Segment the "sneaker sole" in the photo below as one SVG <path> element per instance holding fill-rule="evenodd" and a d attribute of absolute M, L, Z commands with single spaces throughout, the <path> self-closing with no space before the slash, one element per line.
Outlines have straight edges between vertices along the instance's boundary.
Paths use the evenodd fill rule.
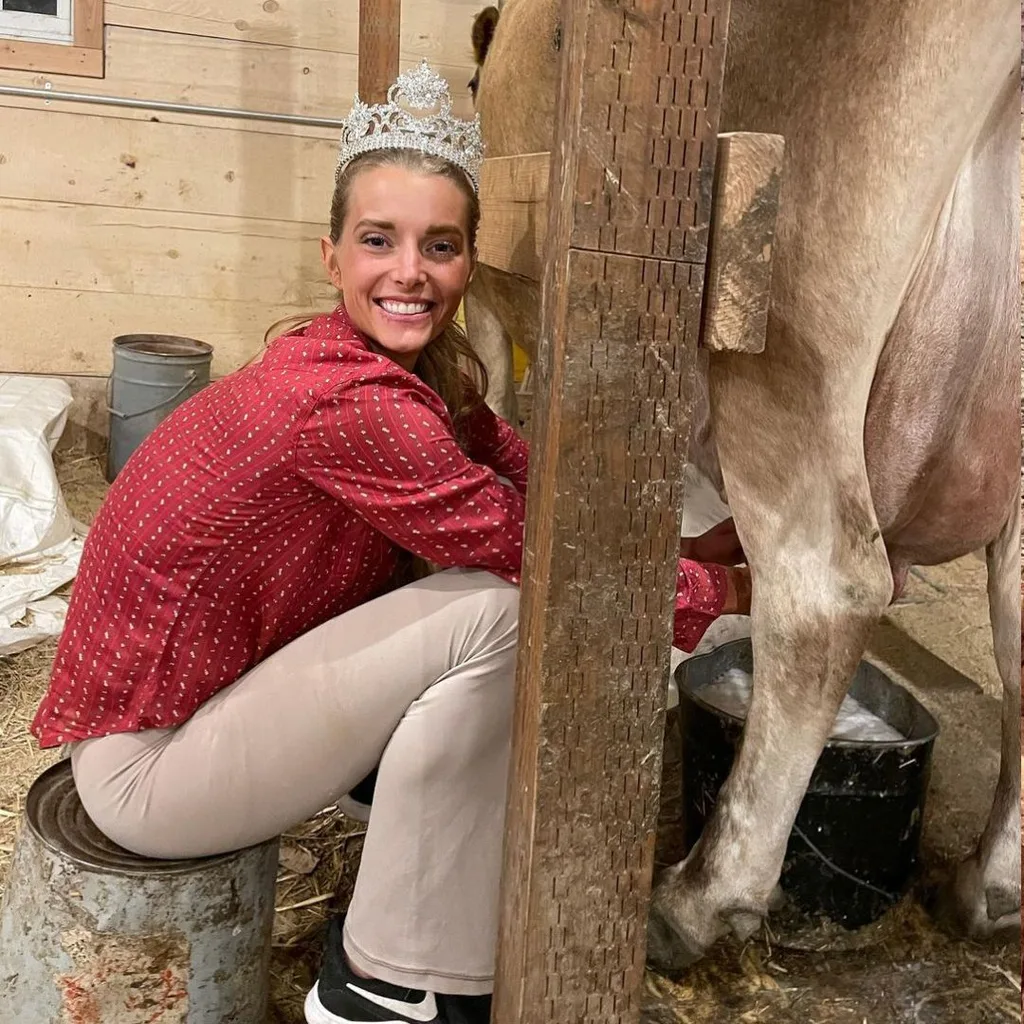
<path fill-rule="evenodd" d="M 307 1024 L 371 1024 L 370 1022 L 355 1022 L 335 1014 L 325 1008 L 319 999 L 317 988 L 315 985 L 308 993 L 304 1005 L 304 1016 Z M 372 1024 L 409 1024 L 408 1020 L 381 1020 Z"/>
<path fill-rule="evenodd" d="M 371 805 L 365 804 L 356 800 L 349 795 L 345 795 L 338 799 L 336 807 L 348 818 L 359 821 L 363 823 L 368 823 L 370 819 Z"/>
<path fill-rule="evenodd" d="M 344 1019 L 332 1013 L 325 1008 L 319 999 L 316 985 L 308 993 L 304 1005 L 304 1016 L 307 1024 L 352 1024 Z"/>
<path fill-rule="evenodd" d="M 304 1017 L 307 1024 L 338 1024 L 340 1019 L 327 1011 L 319 1000 L 316 985 L 307 994 L 304 1004 Z"/>

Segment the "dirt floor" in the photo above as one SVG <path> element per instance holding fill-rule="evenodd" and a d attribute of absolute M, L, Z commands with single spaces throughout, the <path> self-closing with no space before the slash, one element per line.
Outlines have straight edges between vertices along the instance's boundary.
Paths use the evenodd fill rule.
<path fill-rule="evenodd" d="M 781 948 L 768 931 L 746 944 L 724 943 L 698 966 L 676 979 L 647 975 L 645 1024 L 724 1024 L 729 1021 L 774 1024 L 984 1024 L 1020 1020 L 1020 944 L 985 947 L 952 939 L 936 928 L 919 902 L 929 898 L 931 884 L 972 847 L 985 819 L 998 766 L 999 684 L 992 657 L 984 592 L 985 572 L 981 559 L 971 555 L 952 565 L 924 570 L 913 577 L 904 597 L 879 626 L 869 652 L 874 660 L 911 689 L 942 723 L 927 806 L 924 842 L 925 876 L 914 899 L 897 912 L 874 944 L 856 951 L 798 952 Z M 317 970 L 319 932 L 326 915 L 346 905 L 361 851 L 363 827 L 330 809 L 283 839 L 273 964 L 273 1024 L 302 1024 L 301 1001 Z M 37 752 L 27 736 L 27 724 L 45 684 L 54 645 L 48 644 L 0 661 L 0 888 L 4 877 L 25 790 L 54 755 Z M 89 522 L 105 492 L 100 463 L 82 454 L 62 453 L 57 466 L 72 513 Z"/>

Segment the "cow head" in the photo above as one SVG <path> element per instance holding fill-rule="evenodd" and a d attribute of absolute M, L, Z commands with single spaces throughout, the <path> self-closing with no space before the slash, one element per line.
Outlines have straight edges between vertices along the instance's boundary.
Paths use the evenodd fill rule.
<path fill-rule="evenodd" d="M 495 33 L 500 14 L 498 8 L 494 6 L 489 6 L 478 13 L 473 23 L 471 36 L 474 56 L 477 65 L 477 69 L 469 83 L 469 87 L 475 103 L 479 85 L 480 69 L 484 62 Z"/>

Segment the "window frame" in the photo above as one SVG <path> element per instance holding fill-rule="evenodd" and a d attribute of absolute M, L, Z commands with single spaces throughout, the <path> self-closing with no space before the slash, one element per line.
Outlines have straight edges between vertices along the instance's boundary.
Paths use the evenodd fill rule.
<path fill-rule="evenodd" d="M 32 41 L 68 43 L 72 38 L 74 14 L 73 9 L 73 0 L 55 0 L 54 5 L 56 9 L 54 15 L 48 15 L 4 9 L 4 5 L 11 0 L 0 0 L 0 33 L 6 38 L 14 38 Z M 55 26 L 60 30 L 55 32 Z"/>
<path fill-rule="evenodd" d="M 57 40 L 49 41 L 19 38 L 0 35 L 0 69 L 33 71 L 51 74 L 61 74 L 100 78 L 104 77 L 104 0 L 71 0 L 72 36 L 70 43 Z"/>

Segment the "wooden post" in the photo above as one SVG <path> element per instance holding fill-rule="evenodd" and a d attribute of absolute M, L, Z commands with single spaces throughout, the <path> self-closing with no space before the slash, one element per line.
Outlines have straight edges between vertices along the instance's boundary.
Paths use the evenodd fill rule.
<path fill-rule="evenodd" d="M 363 103 L 384 103 L 389 86 L 393 83 L 399 72 L 401 0 L 359 0 L 358 79 L 358 94 Z"/>
<path fill-rule="evenodd" d="M 564 0 L 561 75 L 551 188 L 524 568 L 517 706 L 502 894 L 503 908 L 493 1021 L 504 1024 L 622 1024 L 636 1021 L 643 975 L 679 537 L 680 480 L 688 435 L 689 387 L 699 331 L 729 0 Z"/>

